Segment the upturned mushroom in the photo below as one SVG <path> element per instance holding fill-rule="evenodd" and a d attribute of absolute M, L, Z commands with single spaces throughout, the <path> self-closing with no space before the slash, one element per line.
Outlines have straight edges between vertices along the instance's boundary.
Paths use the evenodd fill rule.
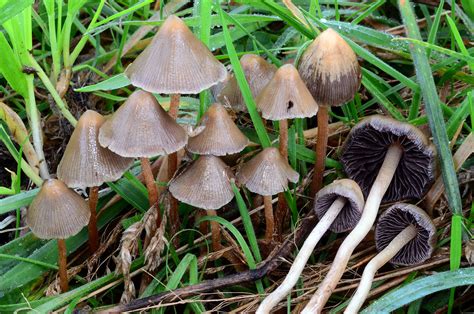
<path fill-rule="evenodd" d="M 342 179 L 335 181 L 322 189 L 315 196 L 314 210 L 320 220 L 306 239 L 283 282 L 269 295 L 263 300 L 256 312 L 258 314 L 269 313 L 291 290 L 297 282 L 309 258 L 317 244 L 328 229 L 339 234 L 351 230 L 360 221 L 364 204 L 364 198 L 361 190 L 357 183 L 349 179 Z"/>
<path fill-rule="evenodd" d="M 419 264 L 430 258 L 436 244 L 436 228 L 428 215 L 420 208 L 414 205 L 402 203 L 398 203 L 387 209 L 379 218 L 375 231 L 375 235 L 376 247 L 379 252 L 367 265 L 364 270 L 360 283 L 348 306 L 344 313 L 358 313 L 369 293 L 376 272 L 384 265 L 389 262 L 395 265 L 411 266 Z"/>
<path fill-rule="evenodd" d="M 286 64 L 278 69 L 272 79 L 263 89 L 258 96 L 256 100 L 257 105 L 262 114 L 263 118 L 275 121 L 279 121 L 279 143 L 280 153 L 284 159 L 288 158 L 288 119 L 311 117 L 317 114 L 318 110 L 318 106 L 308 89 L 302 80 L 298 72 L 294 66 L 290 64 Z M 280 193 L 275 217 L 282 218 L 286 216 L 287 209 L 283 194 Z M 277 223 L 277 233 L 280 234 L 283 227 L 281 223 Z"/>
<path fill-rule="evenodd" d="M 99 129 L 105 121 L 104 117 L 98 113 L 88 109 L 80 118 L 73 133 L 72 134 L 67 145 L 63 156 L 58 166 L 57 173 L 58 178 L 69 187 L 74 188 L 84 188 L 89 187 L 89 206 L 91 214 L 88 228 L 89 232 L 89 245 L 91 252 L 95 252 L 99 245 L 96 209 L 98 198 L 99 186 L 106 182 L 118 180 L 122 175 L 133 163 L 133 159 L 123 157 L 99 145 L 98 139 Z"/>
<path fill-rule="evenodd" d="M 205 209 L 209 216 L 217 216 L 216 210 L 230 202 L 234 196 L 231 184 L 231 179 L 234 179 L 234 175 L 228 166 L 218 157 L 210 155 L 202 155 L 187 168 L 173 178 L 169 184 L 169 191 L 178 200 L 198 208 Z M 220 235 L 218 222 L 211 222 L 212 242 L 214 251 L 220 250 Z"/>
<path fill-rule="evenodd" d="M 174 15 L 170 15 L 161 26 L 149 45 L 124 72 L 133 85 L 153 93 L 170 94 L 170 106 L 169 113 L 173 120 L 177 118 L 180 99 L 180 94 L 196 94 L 224 80 L 228 74 L 224 65 L 217 60 L 206 46 L 197 38 L 180 18 Z M 171 199 L 170 217 L 172 229 L 175 233 L 179 226 L 178 205 L 175 200 Z M 170 180 L 178 168 L 178 155 L 174 152 L 168 156 L 168 176 Z"/>
<path fill-rule="evenodd" d="M 26 216 L 26 222 L 34 234 L 41 239 L 57 239 L 58 249 L 58 258 L 60 282 L 60 287 L 62 292 L 68 291 L 67 266 L 67 252 L 65 240 L 66 239 L 78 233 L 82 228 L 88 224 L 90 216 L 90 212 L 87 204 L 82 197 L 69 188 L 62 182 L 56 179 L 46 179 L 28 209 Z"/>
<path fill-rule="evenodd" d="M 363 120 L 351 130 L 342 148 L 341 161 L 348 176 L 359 184 L 363 192 L 367 197 L 363 213 L 359 222 L 342 243 L 325 278 L 303 311 L 305 313 L 312 313 L 321 311 L 341 277 L 353 251 L 364 238 L 372 227 L 382 201 L 397 201 L 405 199 L 419 199 L 428 189 L 434 178 L 434 166 L 435 152 L 433 147 L 423 133 L 409 123 L 400 122 L 387 117 L 376 115 Z"/>
<path fill-rule="evenodd" d="M 138 90 L 131 94 L 122 106 L 108 119 L 102 125 L 99 132 L 99 141 L 102 146 L 107 148 L 120 156 L 140 158 L 145 181 L 149 195 L 150 206 L 154 205 L 158 200 L 158 196 L 157 189 L 151 168 L 149 158 L 153 156 L 170 154 L 184 147 L 187 141 L 187 135 L 184 129 L 173 120 L 160 105 L 154 96 L 150 93 L 145 91 Z"/>
<path fill-rule="evenodd" d="M 263 150 L 242 166 L 236 176 L 239 183 L 244 185 L 252 192 L 263 196 L 264 204 L 264 210 L 266 222 L 265 236 L 265 240 L 272 241 L 274 233 L 274 220 L 272 200 L 271 196 L 288 189 L 288 181 L 295 183 L 299 180 L 299 174 L 291 168 L 287 161 L 282 157 L 277 148 L 269 147 Z"/>
<path fill-rule="evenodd" d="M 254 99 L 258 96 L 262 89 L 269 83 L 277 69 L 275 65 L 269 63 L 263 58 L 254 54 L 246 54 L 241 57 L 240 62 L 251 91 L 252 95 Z M 227 104 L 236 111 L 241 111 L 246 112 L 247 108 L 236 79 L 234 75 L 231 75 L 223 88 L 218 95 L 217 98 L 222 104 Z"/>
<path fill-rule="evenodd" d="M 360 85 L 361 77 L 361 73 L 356 54 L 338 33 L 332 29 L 329 28 L 320 34 L 309 46 L 303 54 L 299 63 L 298 68 L 301 76 L 320 108 L 318 115 L 318 130 L 317 143 L 315 147 L 316 151 L 316 160 L 311 188 L 311 195 L 314 195 L 322 186 L 325 160 L 326 156 L 328 136 L 328 119 L 329 121 L 328 108 L 331 106 L 339 106 L 353 98 Z"/>

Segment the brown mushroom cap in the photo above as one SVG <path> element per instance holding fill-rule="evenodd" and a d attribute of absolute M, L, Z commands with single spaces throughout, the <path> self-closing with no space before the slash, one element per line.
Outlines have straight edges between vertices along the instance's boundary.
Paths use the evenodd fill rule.
<path fill-rule="evenodd" d="M 250 191 L 262 195 L 274 195 L 288 189 L 288 181 L 295 183 L 299 180 L 299 174 L 291 168 L 287 161 L 282 157 L 277 148 L 269 147 L 263 150 L 250 160 L 244 164 L 237 174 L 237 179 L 240 183 L 245 185 Z"/>
<path fill-rule="evenodd" d="M 176 94 L 196 94 L 226 79 L 227 72 L 223 64 L 218 61 L 204 44 L 194 36 L 192 32 L 180 18 L 171 14 L 162 25 L 150 44 L 124 72 L 133 85 L 153 93 Z"/>
<path fill-rule="evenodd" d="M 434 178 L 434 167 L 435 153 L 434 148 L 420 130 L 408 123 L 400 122 L 391 118 L 375 115 L 363 120 L 351 130 L 342 148 L 341 161 L 348 176 L 359 184 L 366 198 L 382 164 L 387 150 L 391 144 L 399 145 L 404 150 L 393 178 L 383 198 L 384 202 L 396 201 L 404 199 L 419 199 L 428 189 Z"/>
<path fill-rule="evenodd" d="M 359 221 L 361 217 L 364 206 L 364 198 L 361 189 L 355 181 L 348 179 L 340 179 L 342 180 L 337 180 L 323 188 L 317 193 L 315 198 L 314 209 L 320 220 L 324 216 L 333 203 L 337 198 L 342 197 L 347 201 L 341 211 L 332 224 L 329 229 L 334 232 L 339 233 L 348 231 L 354 228 Z"/>
<path fill-rule="evenodd" d="M 240 62 L 254 99 L 258 96 L 264 87 L 269 83 L 277 69 L 275 65 L 269 63 L 263 58 L 254 54 L 246 54 L 241 57 Z M 247 108 L 235 76 L 233 74 L 229 79 L 226 84 L 220 92 L 217 99 L 224 104 L 229 104 L 234 110 L 247 112 Z"/>
<path fill-rule="evenodd" d="M 87 110 L 80 118 L 75 129 L 70 138 L 63 156 L 58 166 L 57 173 L 58 178 L 70 187 L 79 188 L 98 186 L 106 182 L 114 181 L 120 178 L 125 171 L 132 165 L 133 159 L 120 156 L 106 148 L 99 145 L 98 138 L 99 129 L 105 121 L 104 117 L 95 111 Z"/>
<path fill-rule="evenodd" d="M 148 157 L 169 154 L 181 149 L 187 143 L 187 135 L 184 129 L 171 118 L 160 105 L 154 96 L 150 93 L 141 90 L 137 90 L 129 96 L 125 103 L 101 126 L 99 134 L 99 141 L 101 145 L 122 156 L 127 157 Z"/>
<path fill-rule="evenodd" d="M 258 96 L 256 101 L 259 109 L 265 119 L 274 120 L 278 120 L 309 117 L 316 115 L 318 111 L 318 106 L 304 83 L 301 79 L 298 72 L 294 66 L 290 64 L 286 64 L 278 69 L 272 79 L 263 89 Z"/>
<path fill-rule="evenodd" d="M 417 236 L 404 246 L 389 262 L 398 265 L 412 265 L 419 264 L 431 257 L 436 243 L 436 228 L 429 216 L 420 208 L 414 205 L 402 203 L 397 203 L 388 208 L 380 217 L 376 227 L 375 234 L 376 247 L 378 251 L 382 250 L 402 231 L 411 224 L 417 229 Z"/>
<path fill-rule="evenodd" d="M 43 184 L 28 209 L 26 216 L 26 223 L 37 237 L 44 239 L 65 239 L 78 233 L 82 228 L 88 224 L 90 216 L 90 211 L 88 205 L 84 199 L 59 180 L 55 179 L 47 179 Z"/>
<path fill-rule="evenodd" d="M 169 184 L 169 190 L 175 198 L 183 202 L 202 209 L 218 209 L 231 201 L 234 195 L 230 181 L 234 176 L 229 167 L 218 157 L 210 155 L 203 155 L 196 160 L 186 169 L 171 180 Z"/>
<path fill-rule="evenodd" d="M 319 105 L 330 106 L 339 106 L 353 98 L 360 85 L 361 77 L 361 73 L 356 54 L 340 35 L 334 29 L 329 28 L 324 31 L 313 41 L 302 55 L 298 68 L 302 78 L 316 101 Z"/>
<path fill-rule="evenodd" d="M 188 150 L 193 153 L 203 155 L 207 154 L 211 155 L 220 156 L 237 153 L 241 151 L 247 146 L 249 142 L 248 138 L 244 135 L 231 119 L 226 110 L 222 105 L 216 103 L 209 107 L 207 111 L 200 121 L 200 125 L 204 127 L 204 130 L 197 135 L 189 138 L 187 146 Z"/>

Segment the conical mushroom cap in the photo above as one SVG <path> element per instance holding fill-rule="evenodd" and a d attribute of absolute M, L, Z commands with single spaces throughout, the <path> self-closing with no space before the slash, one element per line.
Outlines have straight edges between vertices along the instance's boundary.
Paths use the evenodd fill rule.
<path fill-rule="evenodd" d="M 26 223 L 37 237 L 44 239 L 65 239 L 78 233 L 82 228 L 88 224 L 90 216 L 90 210 L 85 200 L 59 180 L 53 179 L 47 179 L 43 184 L 28 209 L 26 216 Z"/>
<path fill-rule="evenodd" d="M 364 201 L 364 197 L 360 188 L 355 181 L 348 179 L 342 179 L 340 180 L 336 180 L 319 191 L 315 196 L 314 209 L 320 219 L 324 216 L 335 200 L 340 197 L 345 199 L 346 203 L 332 224 L 329 229 L 334 232 L 339 233 L 348 231 L 354 228 L 359 221 L 361 217 L 365 202 Z"/>
<path fill-rule="evenodd" d="M 304 83 L 295 67 L 289 63 L 279 68 L 270 82 L 266 85 L 257 98 L 257 105 L 262 114 L 265 119 L 274 120 L 278 120 L 309 117 L 316 115 L 318 111 L 318 106 Z"/>
<path fill-rule="evenodd" d="M 148 157 L 169 154 L 181 149 L 187 143 L 187 135 L 184 129 L 173 120 L 164 110 L 152 94 L 144 91 L 138 90 L 133 93 L 125 102 L 102 126 L 99 133 L 99 141 L 101 145 L 122 156 L 127 157 Z"/>
<path fill-rule="evenodd" d="M 246 54 L 241 57 L 240 62 L 254 99 L 258 96 L 264 87 L 269 83 L 277 69 L 275 65 L 269 63 L 263 58 L 254 54 Z M 247 108 L 238 84 L 234 74 L 232 75 L 222 90 L 219 94 L 218 99 L 221 103 L 230 105 L 234 110 L 247 112 Z"/>
<path fill-rule="evenodd" d="M 361 73 L 356 54 L 340 35 L 334 29 L 329 28 L 324 31 L 313 41 L 302 55 L 298 68 L 301 76 L 316 101 L 319 105 L 330 106 L 339 106 L 352 99 L 360 86 L 361 77 Z"/>
<path fill-rule="evenodd" d="M 231 201 L 234 195 L 230 181 L 234 176 L 230 169 L 220 158 L 210 155 L 204 155 L 195 160 L 189 167 L 170 181 L 169 190 L 175 198 L 183 202 L 202 209 L 218 209 Z"/>
<path fill-rule="evenodd" d="M 243 150 L 248 145 L 249 141 L 247 137 L 242 133 L 232 120 L 223 106 L 215 102 L 207 111 L 200 121 L 200 125 L 204 126 L 204 130 L 194 137 L 189 138 L 187 146 L 189 151 L 193 153 L 203 155 L 207 154 L 211 155 L 220 156 L 237 153 Z"/>
<path fill-rule="evenodd" d="M 436 228 L 429 216 L 420 208 L 411 204 L 401 203 L 397 203 L 388 208 L 380 217 L 376 227 L 375 234 L 376 247 L 378 251 L 382 250 L 402 231 L 411 224 L 417 229 L 417 235 L 400 250 L 390 261 L 392 264 L 409 266 L 419 264 L 430 258 L 436 245 Z"/>
<path fill-rule="evenodd" d="M 219 62 L 202 42 L 198 40 L 182 20 L 174 15 L 170 15 L 163 24 L 149 45 L 124 72 L 133 85 L 153 93 L 174 94 L 196 94 L 225 79 L 227 72 L 223 64 Z"/>
<path fill-rule="evenodd" d="M 114 181 L 120 178 L 125 171 L 132 165 L 133 159 L 120 156 L 106 148 L 99 145 L 98 139 L 99 129 L 105 121 L 104 117 L 98 113 L 88 109 L 80 118 L 75 129 L 70 138 L 63 156 L 58 166 L 57 173 L 58 178 L 70 187 L 79 188 L 98 186 L 106 182 Z"/>
<path fill-rule="evenodd" d="M 280 154 L 278 149 L 273 147 L 266 148 L 249 161 L 245 163 L 237 174 L 237 179 L 240 183 L 245 185 L 250 191 L 262 195 L 274 195 L 288 189 L 288 181 L 295 183 L 299 180 L 299 176 L 298 172 L 294 171 L 287 162 Z"/>

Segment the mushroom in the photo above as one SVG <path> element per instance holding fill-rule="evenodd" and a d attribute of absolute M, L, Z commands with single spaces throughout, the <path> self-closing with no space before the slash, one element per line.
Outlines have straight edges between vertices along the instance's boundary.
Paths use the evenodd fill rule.
<path fill-rule="evenodd" d="M 208 216 L 217 216 L 216 210 L 230 202 L 234 196 L 231 184 L 231 179 L 234 179 L 234 175 L 228 166 L 218 157 L 210 155 L 202 155 L 187 168 L 173 178 L 169 184 L 169 191 L 178 200 L 198 208 L 206 209 Z M 219 224 L 216 222 L 211 222 L 211 226 L 213 250 L 216 251 L 220 249 L 220 239 Z"/>
<path fill-rule="evenodd" d="M 314 195 L 322 186 L 324 168 L 327 148 L 328 134 L 328 106 L 339 106 L 353 98 L 360 85 L 361 77 L 361 73 L 356 54 L 338 33 L 332 29 L 329 28 L 320 34 L 309 46 L 303 54 L 299 63 L 298 69 L 302 78 L 316 101 L 320 105 L 320 110 L 317 117 L 318 129 L 317 145 L 315 145 L 316 153 L 316 160 L 311 188 L 311 195 Z"/>
<path fill-rule="evenodd" d="M 170 94 L 170 106 L 169 113 L 173 119 L 177 118 L 180 99 L 180 94 L 196 94 L 226 79 L 227 73 L 225 66 L 218 61 L 204 44 L 197 38 L 180 18 L 174 15 L 170 15 L 161 26 L 149 45 L 124 72 L 133 85 L 153 93 Z M 170 219 L 172 223 L 172 231 L 177 232 L 179 225 L 178 205 L 172 197 L 170 209 Z M 172 153 L 168 158 L 168 177 L 171 178 L 177 170 L 178 164 L 177 153 Z"/>
<path fill-rule="evenodd" d="M 388 208 L 379 218 L 375 231 L 375 235 L 376 247 L 379 252 L 367 265 L 364 270 L 360 283 L 348 306 L 344 313 L 357 313 L 368 296 L 375 274 L 379 269 L 389 261 L 395 265 L 411 266 L 422 263 L 431 256 L 436 244 L 436 228 L 429 216 L 420 208 L 414 205 L 402 203 L 398 203 Z"/>
<path fill-rule="evenodd" d="M 106 182 L 114 181 L 120 178 L 125 171 L 132 165 L 133 159 L 120 156 L 106 148 L 99 145 L 98 139 L 99 129 L 105 121 L 104 117 L 95 111 L 87 110 L 80 118 L 73 133 L 70 138 L 62 158 L 58 166 L 57 173 L 58 178 L 69 187 L 74 188 L 84 188 L 89 187 L 89 206 L 91 214 L 88 228 L 89 232 L 89 246 L 92 253 L 96 251 L 99 245 L 96 210 L 99 186 Z"/>
<path fill-rule="evenodd" d="M 295 183 L 299 180 L 299 174 L 291 168 L 286 159 L 282 157 L 277 148 L 269 147 L 263 150 L 249 161 L 245 163 L 237 174 L 237 180 L 248 188 L 252 192 L 263 196 L 265 217 L 266 221 L 265 240 L 272 241 L 274 232 L 274 219 L 271 196 L 288 189 L 288 181 Z"/>
<path fill-rule="evenodd" d="M 409 123 L 401 122 L 386 117 L 375 115 L 363 120 L 351 130 L 342 148 L 341 161 L 348 176 L 359 184 L 363 192 L 367 197 L 363 213 L 360 221 L 342 243 L 325 278 L 303 312 L 308 313 L 320 312 L 324 306 L 344 271 L 348 261 L 353 251 L 364 238 L 372 227 L 382 200 L 386 202 L 405 199 L 419 199 L 426 192 L 433 180 L 435 152 L 433 147 L 423 133 Z"/>
<path fill-rule="evenodd" d="M 295 67 L 289 63 L 279 68 L 270 82 L 263 89 L 256 99 L 257 105 L 262 114 L 263 118 L 274 121 L 278 119 L 279 123 L 280 134 L 279 143 L 280 153 L 286 161 L 288 157 L 288 124 L 287 119 L 301 118 L 310 117 L 316 115 L 318 111 L 318 106 L 305 85 Z M 276 216 L 282 223 L 287 212 L 287 209 L 283 194 L 280 193 L 276 212 Z M 281 234 L 282 227 L 281 223 L 277 223 L 277 234 Z"/>
<path fill-rule="evenodd" d="M 62 182 L 56 179 L 47 179 L 43 183 L 38 193 L 33 200 L 26 214 L 26 222 L 34 234 L 41 239 L 57 239 L 58 249 L 58 258 L 60 282 L 60 287 L 62 292 L 68 291 L 67 266 L 67 253 L 65 239 L 78 233 L 89 222 L 90 212 L 87 204 L 82 197 L 69 188 Z"/>
<path fill-rule="evenodd" d="M 179 125 L 165 112 L 156 99 L 151 93 L 144 91 L 138 90 L 131 94 L 122 106 L 108 119 L 103 124 L 99 132 L 99 141 L 102 146 L 107 148 L 119 155 L 125 157 L 136 157 L 140 158 L 146 185 L 148 190 L 150 207 L 158 202 L 158 195 L 156 186 L 151 169 L 149 158 L 153 156 L 170 154 L 184 147 L 187 141 L 187 135 L 184 129 Z"/>
<path fill-rule="evenodd" d="M 364 204 L 364 198 L 361 190 L 357 183 L 349 179 L 334 180 L 334 182 L 320 190 L 316 195 L 314 205 L 314 210 L 320 220 L 306 239 L 283 282 L 278 286 L 279 287 L 264 299 L 257 310 L 257 314 L 269 313 L 291 290 L 298 280 L 303 270 L 305 265 L 314 249 L 322 237 L 328 229 L 339 234 L 350 230 L 357 224 L 361 217 Z"/>
<path fill-rule="evenodd" d="M 241 57 L 240 62 L 254 99 L 258 96 L 262 89 L 269 83 L 277 69 L 275 65 L 269 63 L 263 58 L 254 54 L 246 54 Z M 222 104 L 229 104 L 234 110 L 246 112 L 247 108 L 236 79 L 234 75 L 231 75 L 223 88 L 218 95 L 217 98 Z"/>

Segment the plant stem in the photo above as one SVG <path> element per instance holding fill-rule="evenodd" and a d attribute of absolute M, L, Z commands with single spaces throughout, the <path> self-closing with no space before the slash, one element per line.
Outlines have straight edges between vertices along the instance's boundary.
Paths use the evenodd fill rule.
<path fill-rule="evenodd" d="M 170 211 L 169 213 L 170 217 L 170 221 L 171 233 L 174 234 L 179 230 L 180 223 L 178 207 L 178 202 L 170 193 Z M 171 94 L 170 97 L 170 103 L 169 114 L 172 118 L 176 120 L 178 115 L 179 106 L 180 100 L 180 94 Z M 178 160 L 177 151 L 168 156 L 168 180 L 170 180 L 174 175 L 178 167 Z M 177 245 L 180 240 L 176 237 L 175 245 Z"/>
<path fill-rule="evenodd" d="M 90 253 L 92 254 L 98 249 L 99 245 L 99 238 L 97 224 L 97 209 L 96 211 L 98 201 L 98 197 L 99 187 L 95 186 L 89 189 L 89 207 L 91 215 L 88 226 L 89 240 L 89 245 Z"/>
<path fill-rule="evenodd" d="M 315 146 L 316 156 L 315 164 L 314 168 L 313 179 L 311 183 L 310 192 L 310 196 L 314 197 L 318 191 L 322 188 L 326 154 L 327 150 L 328 134 L 328 121 L 329 117 L 328 112 L 328 107 L 323 105 L 319 107 L 317 118 L 318 127 L 317 142 Z"/>
<path fill-rule="evenodd" d="M 66 244 L 64 239 L 57 239 L 58 249 L 58 260 L 59 270 L 60 284 L 61 292 L 67 292 L 69 289 L 67 274 L 67 255 Z"/>
<path fill-rule="evenodd" d="M 320 313 L 335 288 L 343 273 L 353 251 L 364 238 L 370 230 L 376 218 L 381 201 L 390 184 L 403 152 L 401 148 L 398 144 L 392 144 L 388 149 L 383 163 L 367 198 L 366 203 L 360 221 L 352 231 L 348 235 L 339 248 L 331 267 L 324 280 L 320 284 L 318 289 L 301 313 L 303 314 L 316 313 Z"/>
<path fill-rule="evenodd" d="M 283 282 L 281 283 L 279 287 L 263 300 L 256 312 L 256 314 L 260 314 L 269 313 L 291 290 L 297 282 L 308 260 L 314 249 L 322 237 L 334 221 L 346 203 L 346 199 L 342 197 L 338 197 L 333 203 L 306 239 Z"/>
<path fill-rule="evenodd" d="M 275 229 L 274 224 L 274 219 L 272 201 L 272 197 L 269 195 L 265 195 L 263 196 L 264 204 L 264 209 L 266 225 L 265 235 L 265 239 L 269 241 L 273 239 L 274 229 Z"/>
<path fill-rule="evenodd" d="M 150 207 L 158 203 L 158 192 L 151 167 L 149 158 L 143 157 L 141 159 L 140 157 L 142 171 L 145 181 L 146 186 L 148 190 L 149 198 L 149 203 Z M 161 221 L 160 215 L 158 215 L 157 222 L 158 227 Z"/>
<path fill-rule="evenodd" d="M 369 293 L 376 272 L 391 259 L 407 244 L 417 235 L 417 228 L 411 224 L 402 231 L 379 253 L 369 262 L 365 268 L 359 285 L 356 291 L 344 313 L 358 313 Z"/>
<path fill-rule="evenodd" d="M 210 223 L 211 227 L 212 239 L 212 247 L 214 252 L 218 251 L 222 248 L 221 244 L 220 227 L 218 222 L 216 221 L 211 221 Z M 217 216 L 217 214 L 216 210 L 206 210 L 208 216 Z"/>

